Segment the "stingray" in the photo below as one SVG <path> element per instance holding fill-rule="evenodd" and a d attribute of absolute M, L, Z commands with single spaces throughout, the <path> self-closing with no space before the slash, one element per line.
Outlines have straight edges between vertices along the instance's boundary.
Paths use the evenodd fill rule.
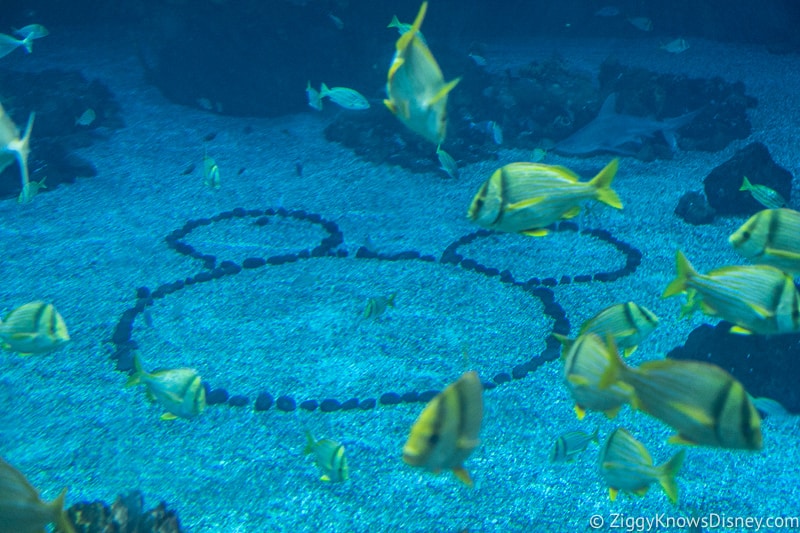
<path fill-rule="evenodd" d="M 650 118 L 616 113 L 616 93 L 611 93 L 604 102 L 597 117 L 585 126 L 557 144 L 553 150 L 563 155 L 576 155 L 583 156 L 601 152 L 609 152 L 631 156 L 637 153 L 629 147 L 642 144 L 643 138 L 652 137 L 659 131 L 673 150 L 677 150 L 676 130 L 690 123 L 700 111 L 698 110 L 676 117 L 661 121 Z"/>

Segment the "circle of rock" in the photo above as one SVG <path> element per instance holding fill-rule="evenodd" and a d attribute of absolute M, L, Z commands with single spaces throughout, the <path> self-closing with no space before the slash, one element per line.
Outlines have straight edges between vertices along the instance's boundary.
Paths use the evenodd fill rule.
<path fill-rule="evenodd" d="M 183 227 L 168 234 L 164 240 L 171 249 L 202 262 L 205 269 L 194 275 L 164 284 L 152 290 L 144 286 L 137 288 L 135 305 L 123 312 L 115 328 L 111 341 L 115 348 L 112 357 L 116 362 L 116 369 L 129 373 L 133 371 L 133 355 L 139 344 L 132 338 L 133 324 L 137 317 L 158 300 L 186 287 L 237 274 L 243 270 L 279 265 L 320 257 L 348 257 L 348 251 L 336 248 L 344 242 L 343 235 L 335 222 L 324 219 L 321 215 L 300 210 L 272 209 L 246 209 L 239 207 L 208 218 L 189 220 Z M 380 254 L 361 246 L 354 255 L 358 259 L 373 259 L 385 261 L 418 261 L 458 265 L 463 269 L 494 278 L 505 284 L 515 286 L 541 301 L 544 307 L 544 314 L 554 320 L 553 332 L 567 335 L 570 330 L 570 323 L 562 306 L 556 302 L 552 287 L 569 283 L 583 283 L 593 281 L 610 282 L 633 273 L 641 261 L 642 254 L 630 245 L 616 239 L 607 230 L 592 229 L 579 232 L 610 244 L 627 256 L 625 266 L 615 271 L 544 279 L 533 278 L 519 282 L 510 271 L 485 266 L 458 253 L 458 247 L 496 233 L 489 230 L 481 230 L 465 235 L 447 247 L 439 259 L 431 255 L 423 255 L 416 251 L 406 251 L 393 254 Z M 255 218 L 255 224 L 261 226 L 269 224 L 270 217 L 289 218 L 318 225 L 328 233 L 314 248 L 266 257 L 248 257 L 240 264 L 226 259 L 218 263 L 217 257 L 203 253 L 182 240 L 196 228 L 235 218 Z M 333 412 L 343 410 L 370 410 L 379 405 L 393 405 L 404 403 L 429 402 L 440 390 L 387 392 L 378 397 L 339 399 L 309 399 L 299 402 L 289 394 L 275 398 L 267 391 L 260 392 L 254 400 L 255 411 L 267 411 L 274 405 L 280 411 L 289 412 L 299 408 L 309 411 Z M 546 337 L 544 350 L 526 362 L 516 365 L 507 372 L 500 372 L 482 384 L 487 391 L 500 385 L 526 377 L 540 366 L 559 357 L 560 344 L 551 333 Z M 230 395 L 226 389 L 212 387 L 204 380 L 208 405 L 225 403 L 238 407 L 248 405 L 251 399 L 245 395 Z M 552 231 L 579 231 L 575 223 L 563 222 L 548 228 Z"/>

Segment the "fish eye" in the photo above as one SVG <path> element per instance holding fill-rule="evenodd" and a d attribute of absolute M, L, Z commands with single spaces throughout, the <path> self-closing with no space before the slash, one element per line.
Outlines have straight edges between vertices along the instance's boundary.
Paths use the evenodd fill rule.
<path fill-rule="evenodd" d="M 435 445 L 439 442 L 440 438 L 441 437 L 437 434 L 432 434 L 428 439 L 429 444 L 431 445 Z"/>
<path fill-rule="evenodd" d="M 751 233 L 748 231 L 743 231 L 741 234 L 742 241 L 743 240 L 749 240 L 751 236 Z"/>

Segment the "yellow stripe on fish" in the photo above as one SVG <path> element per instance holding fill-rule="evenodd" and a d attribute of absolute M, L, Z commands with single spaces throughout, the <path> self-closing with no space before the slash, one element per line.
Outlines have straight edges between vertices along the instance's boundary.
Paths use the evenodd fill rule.
<path fill-rule="evenodd" d="M 762 210 L 754 215 L 729 237 L 729 242 L 739 254 L 755 263 L 769 265 L 794 275 L 800 275 L 800 212 L 784 208 Z"/>
<path fill-rule="evenodd" d="M 664 298 L 694 289 L 693 301 L 707 314 L 719 317 L 735 324 L 731 332 L 744 334 L 757 333 L 766 335 L 770 334 L 793 333 L 800 330 L 800 297 L 791 277 L 776 268 L 767 265 L 731 266 L 720 268 L 705 274 L 699 274 L 684 255 L 677 251 L 677 275 L 662 294 Z"/>
<path fill-rule="evenodd" d="M 547 234 L 545 227 L 558 220 L 571 218 L 579 214 L 581 204 L 588 200 L 597 200 L 614 208 L 622 209 L 622 204 L 617 194 L 610 186 L 618 169 L 618 159 L 614 159 L 589 182 L 581 182 L 578 175 L 566 167 L 524 162 L 512 163 L 497 169 L 483 185 L 473 199 L 467 214 L 469 219 L 481 226 L 499 231 L 524 233 L 528 235 L 539 236 Z"/>

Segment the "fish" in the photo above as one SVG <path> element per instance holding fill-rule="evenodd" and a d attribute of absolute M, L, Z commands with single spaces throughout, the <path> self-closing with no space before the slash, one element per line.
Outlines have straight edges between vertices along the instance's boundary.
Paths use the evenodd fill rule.
<path fill-rule="evenodd" d="M 644 137 L 651 137 L 660 132 L 673 150 L 677 150 L 677 141 L 675 131 L 690 123 L 700 111 L 698 110 L 676 117 L 661 121 L 650 118 L 621 114 L 616 112 L 616 94 L 613 93 L 607 97 L 595 119 L 555 145 L 554 150 L 562 155 L 573 156 L 587 156 L 597 152 L 610 152 L 628 156 L 635 155 L 634 151 L 626 148 L 626 145 L 638 146 Z"/>
<path fill-rule="evenodd" d="M 652 31 L 653 27 L 652 20 L 646 17 L 627 17 L 628 22 L 638 29 L 647 32 Z"/>
<path fill-rule="evenodd" d="M 685 51 L 690 47 L 687 41 L 683 38 L 677 38 L 665 44 L 662 44 L 659 48 L 666 51 L 670 53 L 677 54 L 681 53 Z"/>
<path fill-rule="evenodd" d="M 506 165 L 496 170 L 482 186 L 474 197 L 467 213 L 469 219 L 483 227 L 504 232 L 516 232 L 532 236 L 542 236 L 547 234 L 546 226 L 561 219 L 572 218 L 579 214 L 583 202 L 594 199 L 618 209 L 622 209 L 622 204 L 617 194 L 610 186 L 618 168 L 618 160 L 614 159 L 589 182 L 579 182 L 579 176 L 567 168 L 539 163 L 519 162 Z"/>
<path fill-rule="evenodd" d="M 590 442 L 599 442 L 599 428 L 596 428 L 594 432 L 591 434 L 578 430 L 565 433 L 559 436 L 554 443 L 551 450 L 550 462 L 568 462 L 573 460 L 576 456 L 585 451 Z"/>
<path fill-rule="evenodd" d="M 345 447 L 340 443 L 330 439 L 315 440 L 311 432 L 306 430 L 307 443 L 303 454 L 308 454 L 312 453 L 315 455 L 317 466 L 322 470 L 323 474 L 320 479 L 321 481 L 338 483 L 346 481 L 349 477 L 349 469 L 345 453 Z"/>
<path fill-rule="evenodd" d="M 749 191 L 754 199 L 760 203 L 765 207 L 769 209 L 777 209 L 786 207 L 789 203 L 778 192 L 762 184 L 752 184 L 745 175 L 739 191 Z"/>
<path fill-rule="evenodd" d="M 502 145 L 504 140 L 502 128 L 498 123 L 494 121 L 490 121 L 489 124 L 493 142 L 497 145 Z"/>
<path fill-rule="evenodd" d="M 0 339 L 5 349 L 25 355 L 49 353 L 60 348 L 70 341 L 70 337 L 64 319 L 52 304 L 39 301 L 34 301 L 25 304 L 11 311 L 0 323 Z"/>
<path fill-rule="evenodd" d="M 332 13 L 328 13 L 329 18 L 337 29 L 339 30 L 343 30 L 345 26 L 344 23 L 341 18 L 338 17 Z"/>
<path fill-rule="evenodd" d="M 545 158 L 547 154 L 547 150 L 540 148 L 535 148 L 532 153 L 530 159 L 531 162 L 541 162 Z"/>
<path fill-rule="evenodd" d="M 800 223 L 800 212 L 785 208 L 763 210 L 755 214 L 731 235 L 728 240 L 737 253 L 755 263 L 769 265 L 792 275 L 800 275 Z"/>
<path fill-rule="evenodd" d="M 45 183 L 46 177 L 44 177 L 38 181 L 29 181 L 24 187 L 19 196 L 17 200 L 20 204 L 24 203 L 28 203 L 32 201 L 33 197 L 37 195 L 39 190 L 47 187 Z"/>
<path fill-rule="evenodd" d="M 0 457 L 0 533 L 43 533 L 47 524 L 55 523 L 60 533 L 76 533 L 64 508 L 67 488 L 64 488 L 56 499 L 50 502 L 43 502 L 37 490 L 22 473 Z"/>
<path fill-rule="evenodd" d="M 203 176 L 205 185 L 214 190 L 219 190 L 221 187 L 221 180 L 219 168 L 214 159 L 205 154 L 203 158 Z"/>
<path fill-rule="evenodd" d="M 800 296 L 790 276 L 777 268 L 765 265 L 730 266 L 716 269 L 706 274 L 698 273 L 682 252 L 676 253 L 677 275 L 664 291 L 661 298 L 669 298 L 693 288 L 696 292 L 693 297 L 698 307 L 707 315 L 719 317 L 735 324 L 729 331 L 736 334 L 749 334 L 756 333 L 764 335 L 800 332 Z"/>
<path fill-rule="evenodd" d="M 608 5 L 610 6 L 605 6 L 595 11 L 594 15 L 600 17 L 615 17 L 621 14 L 621 10 L 617 7 Z"/>
<path fill-rule="evenodd" d="M 406 33 L 412 29 L 412 24 L 404 23 L 400 22 L 396 15 L 393 15 L 391 22 L 387 26 L 387 28 L 396 28 L 399 34 L 402 35 Z M 417 28 L 417 36 L 423 43 L 427 43 L 421 31 Z"/>
<path fill-rule="evenodd" d="M 762 437 L 760 417 L 742 384 L 725 370 L 713 364 L 699 361 L 666 359 L 645 362 L 637 368 L 628 366 L 617 356 L 611 362 L 601 380 L 601 387 L 607 384 L 617 384 L 620 380 L 633 388 L 630 405 L 660 420 L 678 432 L 667 440 L 671 443 L 756 451 L 762 449 Z"/>
<path fill-rule="evenodd" d="M 312 108 L 320 112 L 323 108 L 322 100 L 320 94 L 317 90 L 312 87 L 309 80 L 307 84 L 306 92 L 308 100 L 308 105 Z"/>
<path fill-rule="evenodd" d="M 161 420 L 173 420 L 179 417 L 189 419 L 196 417 L 204 411 L 206 406 L 206 395 L 201 378 L 194 369 L 188 368 L 163 369 L 149 373 L 143 370 L 138 353 L 134 355 L 134 372 L 127 381 L 125 387 L 130 387 L 143 384 L 147 387 L 149 397 L 159 403 L 167 411 L 161 416 Z"/>
<path fill-rule="evenodd" d="M 336 87 L 330 88 L 323 82 L 319 93 L 320 99 L 327 97 L 333 102 L 346 109 L 353 110 L 361 110 L 368 109 L 370 105 L 366 98 L 358 92 L 353 89 L 342 87 Z"/>
<path fill-rule="evenodd" d="M 383 296 L 373 297 L 368 298 L 363 314 L 363 319 L 376 319 L 384 313 L 388 307 L 395 307 L 395 301 L 396 293 L 393 293 L 387 297 Z"/>
<path fill-rule="evenodd" d="M 647 338 L 658 325 L 659 319 L 653 312 L 630 301 L 625 303 L 616 304 L 604 309 L 582 324 L 578 334 L 594 333 L 602 339 L 610 334 L 613 338 L 618 349 L 622 349 L 623 356 L 628 357 L 635 351 L 637 346 Z"/>
<path fill-rule="evenodd" d="M 477 373 L 473 371 L 468 371 L 428 402 L 412 426 L 407 440 L 403 448 L 403 461 L 408 465 L 420 467 L 437 474 L 444 469 L 451 469 L 456 477 L 468 486 L 473 487 L 473 482 L 463 463 L 480 443 L 479 435 L 483 417 L 483 387 Z"/>
<path fill-rule="evenodd" d="M 437 145 L 442 144 L 446 136 L 447 119 L 446 106 L 449 92 L 459 83 L 460 77 L 445 83 L 440 67 L 425 43 L 418 34 L 427 9 L 427 1 L 422 3 L 417 16 L 409 31 L 402 34 L 396 43 L 396 51 L 388 71 L 386 91 L 388 98 L 383 101 L 386 106 L 406 127 Z"/>
<path fill-rule="evenodd" d="M 441 169 L 447 173 L 451 177 L 457 180 L 459 176 L 459 172 L 457 164 L 453 157 L 448 153 L 446 151 L 442 150 L 439 144 L 436 151 L 439 161 L 441 165 Z"/>
<path fill-rule="evenodd" d="M 81 126 L 88 127 L 94 122 L 96 118 L 96 114 L 94 110 L 88 107 L 75 121 L 75 126 Z"/>
<path fill-rule="evenodd" d="M 604 340 L 595 334 L 589 332 L 572 341 L 559 334 L 553 334 L 565 346 L 562 350 L 562 358 L 564 362 L 564 381 L 575 402 L 574 410 L 578 419 L 583 420 L 587 410 L 603 412 L 608 418 L 614 418 L 624 404 L 631 399 L 632 390 L 630 386 L 618 380 L 612 383 L 609 377 L 609 368 L 618 357 L 617 349 L 610 335 Z M 607 382 L 600 383 L 605 376 Z"/>
<path fill-rule="evenodd" d="M 19 163 L 21 178 L 21 191 L 18 201 L 23 204 L 30 201 L 26 186 L 29 182 L 28 161 L 30 150 L 30 137 L 36 113 L 30 113 L 24 135 L 20 138 L 21 133 L 0 104 L 0 173 L 15 160 Z"/>
<path fill-rule="evenodd" d="M 653 482 L 657 482 L 674 505 L 678 500 L 678 488 L 675 478 L 682 465 L 685 458 L 685 450 L 680 450 L 666 463 L 660 466 L 655 466 L 651 457 L 644 445 L 633 437 L 630 432 L 623 428 L 617 428 L 607 439 L 601 451 L 600 460 L 600 471 L 606 483 L 609 487 L 609 494 L 611 501 L 615 501 L 619 491 L 643 496 Z"/>
<path fill-rule="evenodd" d="M 18 29 L 13 29 L 13 33 L 18 36 L 24 39 L 26 38 L 37 39 L 42 38 L 48 36 L 50 32 L 43 25 L 39 24 L 30 24 Z"/>
<path fill-rule="evenodd" d="M 761 416 L 761 412 L 767 417 L 779 421 L 787 421 L 796 416 L 791 413 L 778 401 L 767 397 L 750 397 L 751 401 L 754 406 Z"/>
<path fill-rule="evenodd" d="M 485 66 L 488 64 L 486 59 L 482 56 L 471 52 L 468 55 L 477 66 Z"/>
<path fill-rule="evenodd" d="M 9 35 L 0 33 L 0 58 L 5 57 L 18 48 L 22 47 L 29 53 L 33 52 L 32 51 L 33 36 L 28 36 L 23 39 L 17 39 Z"/>

